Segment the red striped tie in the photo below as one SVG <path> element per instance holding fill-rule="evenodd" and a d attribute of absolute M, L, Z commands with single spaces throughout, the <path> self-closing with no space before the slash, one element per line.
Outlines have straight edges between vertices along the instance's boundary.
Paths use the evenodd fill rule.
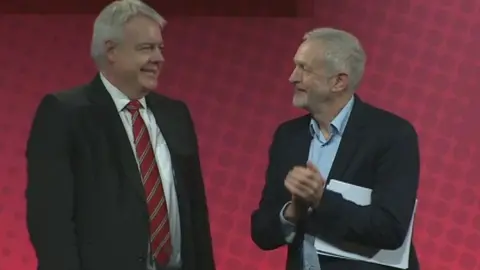
<path fill-rule="evenodd" d="M 136 154 L 138 159 L 142 182 L 145 190 L 148 209 L 150 220 L 150 238 L 152 257 L 161 265 L 165 265 L 168 263 L 172 249 L 170 234 L 167 205 L 166 205 L 164 193 L 160 176 L 147 127 L 138 110 L 143 106 L 139 101 L 135 100 L 128 103 L 126 108 L 131 113 L 132 117 L 134 139 L 136 150 Z"/>

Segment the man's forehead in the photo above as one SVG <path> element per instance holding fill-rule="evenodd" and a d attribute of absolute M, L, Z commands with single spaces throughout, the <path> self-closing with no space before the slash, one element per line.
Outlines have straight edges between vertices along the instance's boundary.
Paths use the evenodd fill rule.
<path fill-rule="evenodd" d="M 145 30 L 150 32 L 161 33 L 163 29 L 162 30 L 162 26 L 152 19 L 142 16 L 138 16 L 133 18 L 125 24 L 125 28 L 123 28 L 127 31 L 138 32 L 145 32 Z"/>
<path fill-rule="evenodd" d="M 319 43 L 319 42 L 308 41 L 304 41 L 299 47 L 294 57 L 294 61 L 297 62 L 304 64 L 310 64 L 316 60 L 319 56 L 322 49 L 320 44 Z"/>
<path fill-rule="evenodd" d="M 126 37 L 127 35 L 129 38 L 137 40 L 139 42 L 163 43 L 163 37 L 162 32 L 160 26 L 152 21 L 139 20 L 131 22 L 126 24 L 124 29 Z"/>

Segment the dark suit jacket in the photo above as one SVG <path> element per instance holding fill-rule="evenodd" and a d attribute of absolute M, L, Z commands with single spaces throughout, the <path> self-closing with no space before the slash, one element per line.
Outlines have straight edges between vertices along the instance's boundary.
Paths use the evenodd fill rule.
<path fill-rule="evenodd" d="M 297 227 L 297 233 L 293 243 L 288 246 L 287 270 L 300 270 L 302 266 L 301 244 L 305 233 L 315 235 L 335 244 L 351 243 L 372 249 L 396 249 L 402 245 L 408 229 L 415 202 L 419 178 L 419 152 L 416 131 L 407 121 L 395 115 L 362 102 L 359 98 L 355 96 L 355 103 L 330 173 L 327 180 L 334 179 L 373 189 L 371 206 L 359 206 L 343 199 L 340 194 L 326 190 L 319 206 L 302 222 Z M 264 250 L 274 250 L 286 244 L 279 217 L 280 209 L 292 198 L 284 186 L 284 180 L 289 171 L 296 165 L 305 165 L 308 157 L 310 143 L 312 138 L 309 131 L 310 114 L 281 124 L 276 131 L 269 152 L 269 163 L 266 175 L 266 181 L 258 208 L 253 213 L 251 219 L 251 237 L 258 247 Z M 391 268 L 383 266 L 320 256 L 322 270 L 386 270 Z M 419 265 L 415 250 L 411 248 L 409 270 L 419 270 Z"/>
<path fill-rule="evenodd" d="M 26 193 L 27 203 L 27 223 L 31 241 L 37 254 L 39 270 L 145 270 L 149 233 L 148 212 L 143 188 L 134 155 L 125 130 L 112 99 L 98 76 L 90 84 L 66 91 L 45 96 L 37 109 L 27 146 L 28 182 Z M 155 93 L 150 93 L 146 98 L 149 109 L 153 112 L 171 153 L 172 165 L 174 170 L 181 222 L 183 270 L 215 270 L 204 187 L 199 160 L 197 139 L 190 113 L 185 104 Z"/>

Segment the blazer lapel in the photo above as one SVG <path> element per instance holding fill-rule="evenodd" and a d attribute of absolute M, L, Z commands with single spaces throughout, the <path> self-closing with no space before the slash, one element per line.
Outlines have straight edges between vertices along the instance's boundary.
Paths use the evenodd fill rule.
<path fill-rule="evenodd" d="M 363 138 L 364 135 L 363 128 L 365 124 L 364 107 L 365 106 L 358 96 L 355 95 L 355 101 L 347 124 L 338 150 L 328 177 L 327 182 L 332 178 L 341 180 L 344 176 L 348 174 L 349 165 L 356 154 L 359 148 L 360 142 L 364 141 Z"/>
<path fill-rule="evenodd" d="M 113 100 L 101 81 L 101 80 L 98 74 L 90 85 L 89 94 L 90 100 L 96 105 L 93 117 L 95 117 L 101 122 L 101 126 L 103 127 L 112 146 L 113 151 L 112 156 L 117 159 L 119 169 L 130 184 L 131 184 L 141 200 L 146 201 L 145 191 L 141 181 L 141 178 L 137 162 L 130 141 Z"/>
<path fill-rule="evenodd" d="M 175 120 L 170 111 L 169 113 L 169 104 L 163 101 L 161 96 L 158 96 L 151 93 L 146 98 L 147 106 L 154 116 L 158 127 L 159 127 L 164 138 L 168 146 L 170 151 L 171 151 L 172 144 L 176 143 L 176 137 L 174 133 L 172 128 L 175 124 L 176 118 Z"/>
<path fill-rule="evenodd" d="M 303 117 L 302 121 L 298 123 L 299 127 L 294 131 L 296 132 L 292 139 L 290 146 L 294 148 L 290 151 L 292 161 L 294 165 L 298 165 L 305 166 L 308 160 L 309 153 L 312 136 L 310 132 L 309 123 L 310 125 L 311 114 Z"/>
<path fill-rule="evenodd" d="M 147 106 L 153 114 L 156 122 L 165 140 L 170 153 L 172 166 L 175 175 L 174 176 L 175 185 L 177 189 L 177 196 L 183 195 L 178 193 L 182 192 L 179 187 L 179 182 L 182 178 L 180 174 L 182 173 L 176 153 L 175 149 L 177 149 L 179 145 L 178 135 L 174 133 L 176 132 L 175 126 L 177 121 L 170 110 L 168 102 L 164 101 L 162 96 L 155 95 L 153 92 L 146 97 Z"/>
<path fill-rule="evenodd" d="M 147 105 L 154 115 L 157 124 L 165 140 L 170 153 L 172 167 L 174 174 L 173 180 L 175 186 L 181 223 L 181 230 L 183 234 L 188 234 L 191 230 L 189 226 L 193 221 L 189 221 L 191 208 L 188 203 L 189 199 L 186 176 L 188 168 L 183 165 L 184 161 L 181 157 L 181 155 L 177 153 L 177 149 L 181 148 L 181 144 L 185 143 L 176 132 L 177 132 L 176 123 L 177 120 L 171 110 L 170 104 L 164 100 L 162 96 L 151 93 L 146 97 Z M 182 237 L 182 250 L 188 250 L 191 245 L 190 241 L 186 241 L 187 238 Z"/>

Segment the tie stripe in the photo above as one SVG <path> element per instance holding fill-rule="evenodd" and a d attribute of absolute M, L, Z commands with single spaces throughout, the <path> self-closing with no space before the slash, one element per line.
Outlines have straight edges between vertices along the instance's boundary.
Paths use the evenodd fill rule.
<path fill-rule="evenodd" d="M 137 101 L 131 101 L 126 108 L 131 113 L 136 153 L 139 164 L 142 184 L 144 185 L 145 192 L 150 224 L 150 243 L 153 258 L 161 265 L 165 265 L 168 263 L 172 250 L 170 235 L 170 231 L 168 219 L 168 212 L 161 180 L 160 175 L 146 125 L 140 114 L 139 109 L 143 106 Z"/>

